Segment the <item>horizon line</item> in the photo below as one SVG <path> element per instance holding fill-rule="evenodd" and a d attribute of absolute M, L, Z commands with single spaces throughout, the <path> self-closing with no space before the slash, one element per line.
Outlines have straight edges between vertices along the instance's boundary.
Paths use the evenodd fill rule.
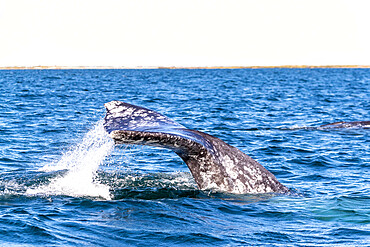
<path fill-rule="evenodd" d="M 0 70 L 53 70 L 76 69 L 253 69 L 274 68 L 370 68 L 370 65 L 276 65 L 266 66 L 262 65 L 248 66 L 44 66 L 41 65 L 37 66 L 0 66 Z"/>

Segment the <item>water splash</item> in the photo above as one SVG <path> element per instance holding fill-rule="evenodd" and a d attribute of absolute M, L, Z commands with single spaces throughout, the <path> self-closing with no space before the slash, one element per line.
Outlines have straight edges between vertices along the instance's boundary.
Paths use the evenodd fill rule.
<path fill-rule="evenodd" d="M 29 188 L 25 193 L 29 195 L 54 195 L 83 196 L 100 197 L 108 200 L 112 198 L 109 191 L 109 186 L 102 184 L 97 178 L 97 171 L 100 165 L 104 160 L 114 149 L 114 141 L 109 137 L 104 129 L 103 121 L 99 121 L 84 137 L 80 143 L 73 149 L 64 154 L 62 158 L 57 163 L 44 166 L 44 167 L 39 170 L 47 172 L 61 170 L 66 170 L 68 171 L 64 174 L 52 179 L 49 184 L 40 186 L 35 188 Z"/>

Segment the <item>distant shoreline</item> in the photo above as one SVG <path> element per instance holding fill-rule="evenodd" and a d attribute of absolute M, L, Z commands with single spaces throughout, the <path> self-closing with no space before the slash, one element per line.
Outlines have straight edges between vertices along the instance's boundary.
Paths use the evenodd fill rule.
<path fill-rule="evenodd" d="M 300 68 L 370 68 L 370 65 L 283 65 L 281 66 L 193 66 L 195 67 L 189 66 L 139 66 L 134 67 L 116 66 L 8 66 L 0 67 L 0 70 L 53 70 L 88 69 L 98 70 L 101 69 L 258 69 L 281 68 L 293 68 L 291 69 Z"/>

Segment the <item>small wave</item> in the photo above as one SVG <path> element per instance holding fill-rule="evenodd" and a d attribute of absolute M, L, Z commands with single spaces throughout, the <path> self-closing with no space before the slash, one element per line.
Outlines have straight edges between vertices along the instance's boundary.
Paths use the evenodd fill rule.
<path fill-rule="evenodd" d="M 149 199 L 147 200 L 166 198 L 172 198 L 189 197 L 194 198 L 199 196 L 203 193 L 198 188 L 191 174 L 187 172 L 177 172 L 173 173 L 161 173 L 139 174 L 105 174 L 101 176 L 101 180 L 110 185 L 112 197 L 116 200 L 131 198 L 140 199 Z"/>
<path fill-rule="evenodd" d="M 141 199 L 148 200 L 170 198 L 172 199 L 186 197 L 193 198 L 204 197 L 207 193 L 199 190 L 191 174 L 187 172 L 159 173 L 152 173 L 146 174 L 97 171 L 92 183 L 90 178 L 85 181 L 79 177 L 80 173 L 67 170 L 60 170 L 40 173 L 32 172 L 16 177 L 7 177 L 2 176 L 0 179 L 0 197 L 19 196 L 39 196 L 43 197 L 56 196 L 61 196 L 84 197 L 96 199 L 112 200 L 131 199 Z"/>
<path fill-rule="evenodd" d="M 286 130 L 290 131 L 301 130 L 312 130 L 317 129 L 317 127 L 307 126 L 297 125 L 296 123 L 296 125 L 285 127 L 280 127 L 276 129 L 280 130 L 284 130 L 282 131 Z"/>

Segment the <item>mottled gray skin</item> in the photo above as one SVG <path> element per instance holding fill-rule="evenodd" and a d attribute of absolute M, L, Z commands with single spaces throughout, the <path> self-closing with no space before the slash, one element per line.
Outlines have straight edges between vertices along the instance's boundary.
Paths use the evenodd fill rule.
<path fill-rule="evenodd" d="M 339 122 L 323 125 L 320 126 L 319 129 L 327 129 L 344 128 L 361 128 L 366 129 L 370 128 L 370 121 L 355 121 L 353 122 Z"/>
<path fill-rule="evenodd" d="M 183 126 L 156 112 L 151 110 L 118 101 L 113 101 L 105 104 L 107 111 L 105 119 L 104 127 L 116 144 L 134 144 L 155 146 L 167 148 L 172 150 L 182 158 L 189 168 L 194 178 L 200 189 L 205 190 L 213 190 L 238 194 L 253 193 L 266 193 L 270 192 L 279 193 L 284 193 L 290 191 L 277 180 L 273 174 L 268 171 L 256 161 L 242 152 L 238 149 L 229 145 L 217 138 L 199 131 L 187 129 Z"/>

